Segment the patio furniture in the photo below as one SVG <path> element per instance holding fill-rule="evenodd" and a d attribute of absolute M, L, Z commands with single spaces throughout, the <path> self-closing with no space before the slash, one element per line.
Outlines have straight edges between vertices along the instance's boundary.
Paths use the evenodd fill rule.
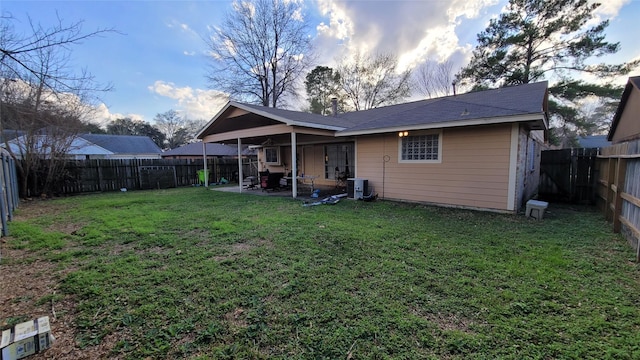
<path fill-rule="evenodd" d="M 243 181 L 243 187 L 245 187 L 247 189 L 254 189 L 256 188 L 258 184 L 258 180 L 256 176 L 247 176 Z"/>
<path fill-rule="evenodd" d="M 270 172 L 267 171 L 259 173 L 260 177 L 260 186 L 263 191 L 272 190 L 278 190 L 280 187 L 280 179 L 284 177 L 284 173 L 280 172 Z"/>
<path fill-rule="evenodd" d="M 335 188 L 338 189 L 342 189 L 346 188 L 347 184 L 347 180 L 349 176 L 349 175 L 348 171 L 342 172 L 340 172 L 338 167 L 336 167 L 334 176 L 335 180 Z"/>
<path fill-rule="evenodd" d="M 310 187 L 310 194 L 311 192 L 312 194 L 315 189 L 314 184 L 314 182 L 317 177 L 318 176 L 301 175 L 303 176 L 298 176 L 297 179 L 299 183 L 303 187 Z"/>

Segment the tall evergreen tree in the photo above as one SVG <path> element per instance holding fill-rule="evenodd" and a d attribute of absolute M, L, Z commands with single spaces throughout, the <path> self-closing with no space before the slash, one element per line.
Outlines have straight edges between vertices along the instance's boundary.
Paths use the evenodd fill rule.
<path fill-rule="evenodd" d="M 552 96 L 550 107 L 551 115 L 562 128 L 567 127 L 578 133 L 589 133 L 590 126 L 576 105 L 588 98 L 601 97 L 606 104 L 619 99 L 622 89 L 610 84 L 600 85 L 574 80 L 580 75 L 593 75 L 599 79 L 610 80 L 615 76 L 626 74 L 640 63 L 637 61 L 614 65 L 591 62 L 594 58 L 618 52 L 621 44 L 605 42 L 605 30 L 609 24 L 608 19 L 591 25 L 595 19 L 595 10 L 601 5 L 587 0 L 510 0 L 505 12 L 491 21 L 487 28 L 477 36 L 478 44 L 469 63 L 458 75 L 458 81 L 468 82 L 477 87 L 495 87 L 522 84 L 544 80 L 561 79 L 549 89 Z"/>
<path fill-rule="evenodd" d="M 318 66 L 306 75 L 305 85 L 308 98 L 310 105 L 310 111 L 313 113 L 325 115 L 330 115 L 332 111 L 332 98 L 336 98 L 340 102 L 344 102 L 339 98 L 340 90 L 340 74 L 329 67 L 323 66 Z"/>

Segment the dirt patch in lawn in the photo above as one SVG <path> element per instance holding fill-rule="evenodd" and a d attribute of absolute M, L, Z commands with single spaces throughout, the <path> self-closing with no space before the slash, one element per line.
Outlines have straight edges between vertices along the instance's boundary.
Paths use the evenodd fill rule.
<path fill-rule="evenodd" d="M 106 337 L 100 345 L 82 349 L 75 343 L 76 329 L 76 311 L 77 303 L 73 297 L 61 294 L 58 288 L 63 278 L 73 271 L 73 267 L 67 267 L 63 270 L 57 269 L 56 264 L 48 261 L 32 260 L 28 251 L 13 249 L 6 245 L 10 238 L 1 238 L 0 243 L 0 251 L 3 261 L 0 272 L 0 318 L 0 326 L 3 330 L 17 323 L 44 316 L 49 316 L 52 330 L 55 341 L 51 348 L 41 353 L 28 357 L 33 360 L 44 359 L 89 359 L 106 358 L 118 339 Z"/>
<path fill-rule="evenodd" d="M 76 333 L 77 302 L 73 296 L 65 295 L 59 288 L 63 279 L 76 269 L 72 264 L 60 267 L 58 263 L 40 259 L 28 250 L 11 248 L 10 244 L 12 237 L 0 238 L 0 253 L 2 257 L 0 284 L 0 328 L 5 329 L 17 323 L 48 315 L 55 340 L 51 348 L 27 358 L 32 360 L 47 359 L 92 359 L 112 357 L 111 350 L 120 339 L 116 335 L 106 336 L 98 346 L 80 348 L 76 342 Z M 13 218 L 17 221 L 23 221 L 62 211 L 63 207 L 47 201 L 34 200 L 21 202 L 20 208 Z M 61 221 L 49 226 L 48 230 L 72 235 L 86 224 Z M 72 247 L 67 247 L 55 251 L 55 253 L 67 251 Z M 66 204 L 63 209 L 69 209 Z"/>

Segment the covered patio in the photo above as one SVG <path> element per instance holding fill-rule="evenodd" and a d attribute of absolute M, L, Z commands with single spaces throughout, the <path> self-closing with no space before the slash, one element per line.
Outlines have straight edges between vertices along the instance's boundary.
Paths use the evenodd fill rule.
<path fill-rule="evenodd" d="M 246 146 L 257 149 L 259 173 L 277 174 L 289 182 L 290 191 L 277 191 L 296 198 L 303 193 L 302 186 L 328 190 L 337 188 L 344 174 L 355 174 L 354 139 L 335 137 L 335 132 L 344 129 L 337 118 L 317 115 L 230 102 L 211 120 L 197 136 L 203 143 L 203 155 L 206 169 L 206 143 L 220 143 L 237 146 L 238 159 Z M 236 188 L 237 192 L 255 192 L 254 190 L 245 188 L 241 180 Z M 238 179 L 245 179 L 240 159 L 238 165 Z M 263 190 L 258 179 L 258 193 Z"/>

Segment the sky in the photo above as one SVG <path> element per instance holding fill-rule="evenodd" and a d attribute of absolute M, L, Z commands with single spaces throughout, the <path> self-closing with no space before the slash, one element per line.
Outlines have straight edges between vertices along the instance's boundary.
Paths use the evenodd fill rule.
<path fill-rule="evenodd" d="M 13 25 L 18 33 L 29 33 L 29 20 L 46 28 L 57 23 L 59 18 L 66 24 L 81 21 L 84 33 L 106 28 L 115 30 L 86 40 L 72 48 L 72 60 L 78 69 L 86 68 L 100 84 L 112 84 L 113 90 L 100 94 L 93 122 L 103 124 L 118 118 L 127 117 L 152 123 L 156 115 L 173 109 L 190 120 L 210 120 L 226 101 L 205 79 L 210 61 L 205 40 L 231 9 L 232 1 L 221 0 L 207 1 L 60 1 L 1 0 L 0 11 L 13 17 Z M 498 15 L 506 4 L 507 0 L 410 0 L 390 1 L 368 0 L 300 0 L 317 54 L 316 65 L 335 66 L 339 58 L 357 50 L 368 52 L 391 52 L 398 56 L 400 66 L 410 68 L 427 60 L 441 61 L 450 60 L 456 71 L 466 64 L 476 43 L 476 35 L 485 29 L 490 19 Z M 618 63 L 640 58 L 640 47 L 634 37 L 640 15 L 640 0 L 606 0 L 598 10 L 597 17 L 611 21 L 606 31 L 606 41 L 621 43 L 621 52 L 601 59 L 608 63 Z M 626 76 L 617 80 L 619 86 L 626 83 Z M 640 75 L 639 68 L 630 75 Z"/>

